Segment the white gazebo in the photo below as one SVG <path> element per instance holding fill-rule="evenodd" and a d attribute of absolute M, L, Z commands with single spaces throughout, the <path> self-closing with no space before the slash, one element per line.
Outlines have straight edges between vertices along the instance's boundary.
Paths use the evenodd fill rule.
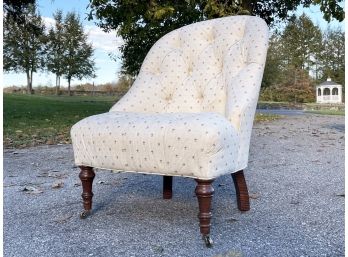
<path fill-rule="evenodd" d="M 331 82 L 331 78 L 327 78 L 327 81 L 324 82 L 316 86 L 316 102 L 319 103 L 342 103 L 342 85 L 340 85 L 332 81 Z"/>

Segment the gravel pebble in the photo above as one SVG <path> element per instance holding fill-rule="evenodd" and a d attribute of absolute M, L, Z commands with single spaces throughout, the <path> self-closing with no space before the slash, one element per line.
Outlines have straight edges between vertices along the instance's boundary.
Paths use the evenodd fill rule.
<path fill-rule="evenodd" d="M 198 204 L 194 194 L 195 181 L 187 178 L 174 178 L 173 200 L 161 199 L 162 178 L 158 176 L 114 172 L 97 170 L 94 186 L 94 203 L 92 216 L 80 221 L 78 214 L 82 210 L 81 197 L 81 184 L 78 178 L 78 168 L 74 165 L 71 145 L 46 146 L 24 149 L 4 149 L 4 256 L 10 257 L 33 256 L 53 257 L 60 256 L 198 256 L 226 257 L 231 256 L 331 256 L 344 256 L 344 117 L 306 114 L 299 116 L 289 116 L 279 120 L 254 125 L 251 143 L 249 165 L 245 172 L 251 199 L 251 211 L 244 213 L 238 212 L 231 175 L 222 176 L 214 182 L 215 189 L 211 235 L 215 243 L 213 248 L 206 249 L 200 236 L 197 216 Z M 22 189 L 31 187 L 43 192 L 39 194 L 30 194 Z M 62 184 L 57 188 L 52 188 L 57 181 Z"/>

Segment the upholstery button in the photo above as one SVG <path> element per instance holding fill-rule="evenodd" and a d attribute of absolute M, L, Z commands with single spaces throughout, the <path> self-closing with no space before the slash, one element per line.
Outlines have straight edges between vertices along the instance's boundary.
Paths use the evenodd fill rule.
<path fill-rule="evenodd" d="M 211 30 L 208 34 L 208 41 L 210 42 L 214 41 L 215 37 L 215 34 L 213 30 Z"/>
<path fill-rule="evenodd" d="M 171 101 L 172 99 L 172 95 L 167 95 L 169 96 L 166 96 L 165 100 L 167 101 Z"/>
<path fill-rule="evenodd" d="M 219 66 L 219 71 L 222 71 L 223 69 L 223 67 L 224 65 L 222 61 Z"/>

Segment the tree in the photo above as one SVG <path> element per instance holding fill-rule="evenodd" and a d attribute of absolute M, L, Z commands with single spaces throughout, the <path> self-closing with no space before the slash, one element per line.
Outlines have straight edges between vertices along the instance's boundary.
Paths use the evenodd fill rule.
<path fill-rule="evenodd" d="M 322 33 L 318 27 L 314 25 L 310 19 L 306 15 L 302 14 L 300 17 L 292 16 L 282 31 L 275 31 L 270 38 L 269 43 L 269 47 L 262 85 L 263 88 L 273 85 L 287 84 L 284 82 L 288 80 L 287 76 L 295 76 L 295 72 L 289 72 L 287 71 L 296 69 L 305 71 L 308 75 L 318 78 L 318 74 L 320 70 L 319 60 L 322 50 Z"/>
<path fill-rule="evenodd" d="M 319 27 L 314 25 L 310 18 L 303 13 L 300 17 L 292 16 L 289 22 L 285 28 L 282 34 L 281 38 L 282 50 L 281 48 L 282 55 L 287 65 L 290 65 L 298 69 L 307 70 L 308 72 L 312 71 L 315 75 L 316 73 L 315 64 L 318 60 L 322 45 L 322 35 L 321 31 Z"/>
<path fill-rule="evenodd" d="M 60 83 L 60 79 L 64 72 L 65 66 L 63 61 L 64 57 L 65 46 L 66 37 L 64 29 L 63 18 L 62 11 L 58 10 L 54 15 L 55 22 L 55 26 L 49 30 L 48 37 L 47 51 L 46 60 L 46 66 L 48 70 L 56 75 L 56 94 L 59 95 Z"/>
<path fill-rule="evenodd" d="M 91 44 L 87 43 L 87 35 L 84 33 L 82 23 L 81 25 L 80 18 L 74 13 L 72 12 L 67 14 L 64 20 L 64 35 L 65 33 L 64 42 L 64 52 L 63 56 L 61 60 L 64 68 L 62 72 L 64 76 L 68 81 L 68 92 L 70 96 L 71 94 L 70 88 L 71 84 L 71 80 L 74 78 L 82 79 L 84 77 L 94 77 L 95 63 L 93 59 L 92 60 L 94 50 Z"/>
<path fill-rule="evenodd" d="M 118 35 L 123 38 L 124 44 L 121 48 L 121 57 L 123 61 L 122 72 L 133 76 L 137 74 L 144 59 L 151 46 L 161 37 L 168 32 L 184 25 L 203 20 L 231 15 L 246 14 L 256 15 L 265 19 L 269 25 L 277 19 L 287 19 L 289 11 L 295 10 L 301 4 L 308 7 L 311 4 L 320 5 L 325 19 L 329 20 L 335 18 L 341 21 L 344 19 L 344 9 L 338 4 L 344 0 L 290 0 L 268 1 L 245 0 L 241 1 L 231 0 L 192 0 L 180 1 L 158 0 L 141 1 L 125 0 L 121 1 L 113 0 L 90 0 L 89 6 L 91 10 L 89 17 L 90 20 L 94 18 L 99 20 L 98 25 L 106 31 L 112 30 L 117 30 Z"/>
<path fill-rule="evenodd" d="M 259 16 L 264 19 L 268 24 L 272 24 L 275 20 L 279 19 L 283 20 L 288 18 L 289 12 L 296 10 L 299 5 L 303 5 L 304 7 L 308 7 L 312 4 L 315 5 L 319 5 L 325 19 L 329 21 L 334 18 L 342 22 L 344 18 L 344 9 L 338 4 L 345 2 L 342 0 L 286 0 L 268 1 L 246 0 L 239 1 L 233 0 L 223 1 L 225 0 L 205 0 L 205 13 L 207 16 L 218 17 L 229 15 L 242 14 L 246 14 Z"/>
<path fill-rule="evenodd" d="M 315 26 L 312 22 L 306 15 L 302 14 L 300 17 L 292 16 L 283 30 L 272 34 L 269 41 L 269 48 L 262 85 L 263 88 L 261 96 L 261 100 L 300 102 L 314 101 L 314 83 L 317 79 L 320 71 L 320 58 L 323 50 L 322 37 L 322 33 L 319 27 Z"/>
<path fill-rule="evenodd" d="M 116 90 L 117 92 L 126 93 L 129 89 L 131 86 L 133 82 L 133 79 L 128 75 L 121 75 L 118 80 L 116 84 Z"/>
<path fill-rule="evenodd" d="M 261 86 L 262 88 L 266 88 L 271 86 L 275 84 L 279 84 L 281 82 L 281 78 L 284 70 L 284 61 L 282 53 L 281 35 L 277 32 L 274 32 L 271 36 L 269 40 L 269 45 L 267 57 L 265 65 L 264 73 L 262 82 Z"/>
<path fill-rule="evenodd" d="M 323 48 L 322 52 L 320 56 L 321 81 L 326 80 L 327 77 L 331 77 L 334 81 L 340 84 L 345 85 L 345 34 L 341 28 L 331 29 L 333 28 L 329 28 L 324 32 Z"/>
<path fill-rule="evenodd" d="M 24 21 L 23 13 L 24 14 L 25 13 L 25 9 L 29 7 L 29 5 L 35 5 L 36 0 L 4 0 L 3 3 L 3 10 L 6 15 L 6 16 L 10 16 L 15 22 L 19 23 L 23 23 Z"/>
<path fill-rule="evenodd" d="M 264 89 L 261 94 L 260 98 L 265 101 L 280 101 L 300 103 L 309 102 L 313 102 L 315 99 L 315 93 L 313 81 L 305 70 L 298 69 L 292 66 L 287 69 L 283 78 L 282 82 L 278 84 L 274 84 Z"/>
<path fill-rule="evenodd" d="M 119 34 L 123 39 L 125 43 L 120 48 L 122 56 L 122 73 L 134 76 L 137 74 L 144 59 L 147 53 L 155 42 L 163 35 L 177 28 L 203 19 L 203 15 L 194 2 L 190 3 L 187 1 L 178 1 L 173 7 L 171 1 L 166 1 L 166 4 L 159 4 L 155 1 L 129 1 L 112 3 L 112 1 L 108 1 L 106 9 L 101 6 L 101 1 L 91 1 L 91 8 L 96 11 L 95 16 L 101 20 L 98 25 L 107 31 L 111 29 L 117 29 Z"/>
<path fill-rule="evenodd" d="M 45 47 L 44 47 L 46 40 L 44 32 L 45 31 L 45 27 L 39 14 L 36 13 L 36 7 L 33 5 L 29 5 L 22 10 L 22 22 L 17 22 L 11 15 L 7 14 L 4 19 L 4 38 L 3 43 L 4 55 L 3 53 L 4 70 L 8 72 L 13 71 L 25 72 L 27 77 L 27 93 L 33 94 L 32 87 L 33 73 L 44 68 L 44 59 Z"/>

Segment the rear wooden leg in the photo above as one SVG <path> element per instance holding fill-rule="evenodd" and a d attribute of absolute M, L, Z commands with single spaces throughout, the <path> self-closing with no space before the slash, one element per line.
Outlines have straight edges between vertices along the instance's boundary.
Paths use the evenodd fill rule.
<path fill-rule="evenodd" d="M 79 166 L 81 171 L 80 172 L 79 177 L 82 183 L 83 192 L 82 195 L 84 211 L 80 214 L 80 218 L 84 219 L 85 218 L 90 214 L 92 207 L 92 199 L 93 195 L 92 188 L 93 180 L 95 176 L 95 174 L 92 167 L 84 166 Z"/>
<path fill-rule="evenodd" d="M 199 215 L 198 215 L 200 223 L 200 231 L 207 247 L 211 247 L 213 242 L 212 241 L 210 237 L 210 228 L 211 224 L 210 223 L 212 215 L 211 212 L 212 197 L 213 197 L 214 190 L 212 186 L 212 182 L 215 180 L 204 180 L 196 179 L 197 185 L 195 191 L 196 195 L 198 199 L 199 207 Z"/>
<path fill-rule="evenodd" d="M 171 199 L 172 197 L 172 187 L 173 177 L 171 176 L 163 176 L 163 199 Z"/>
<path fill-rule="evenodd" d="M 237 172 L 231 174 L 232 176 L 235 187 L 236 192 L 238 209 L 241 211 L 248 211 L 250 210 L 250 206 L 249 197 L 247 186 L 244 175 L 243 170 L 241 170 Z"/>

